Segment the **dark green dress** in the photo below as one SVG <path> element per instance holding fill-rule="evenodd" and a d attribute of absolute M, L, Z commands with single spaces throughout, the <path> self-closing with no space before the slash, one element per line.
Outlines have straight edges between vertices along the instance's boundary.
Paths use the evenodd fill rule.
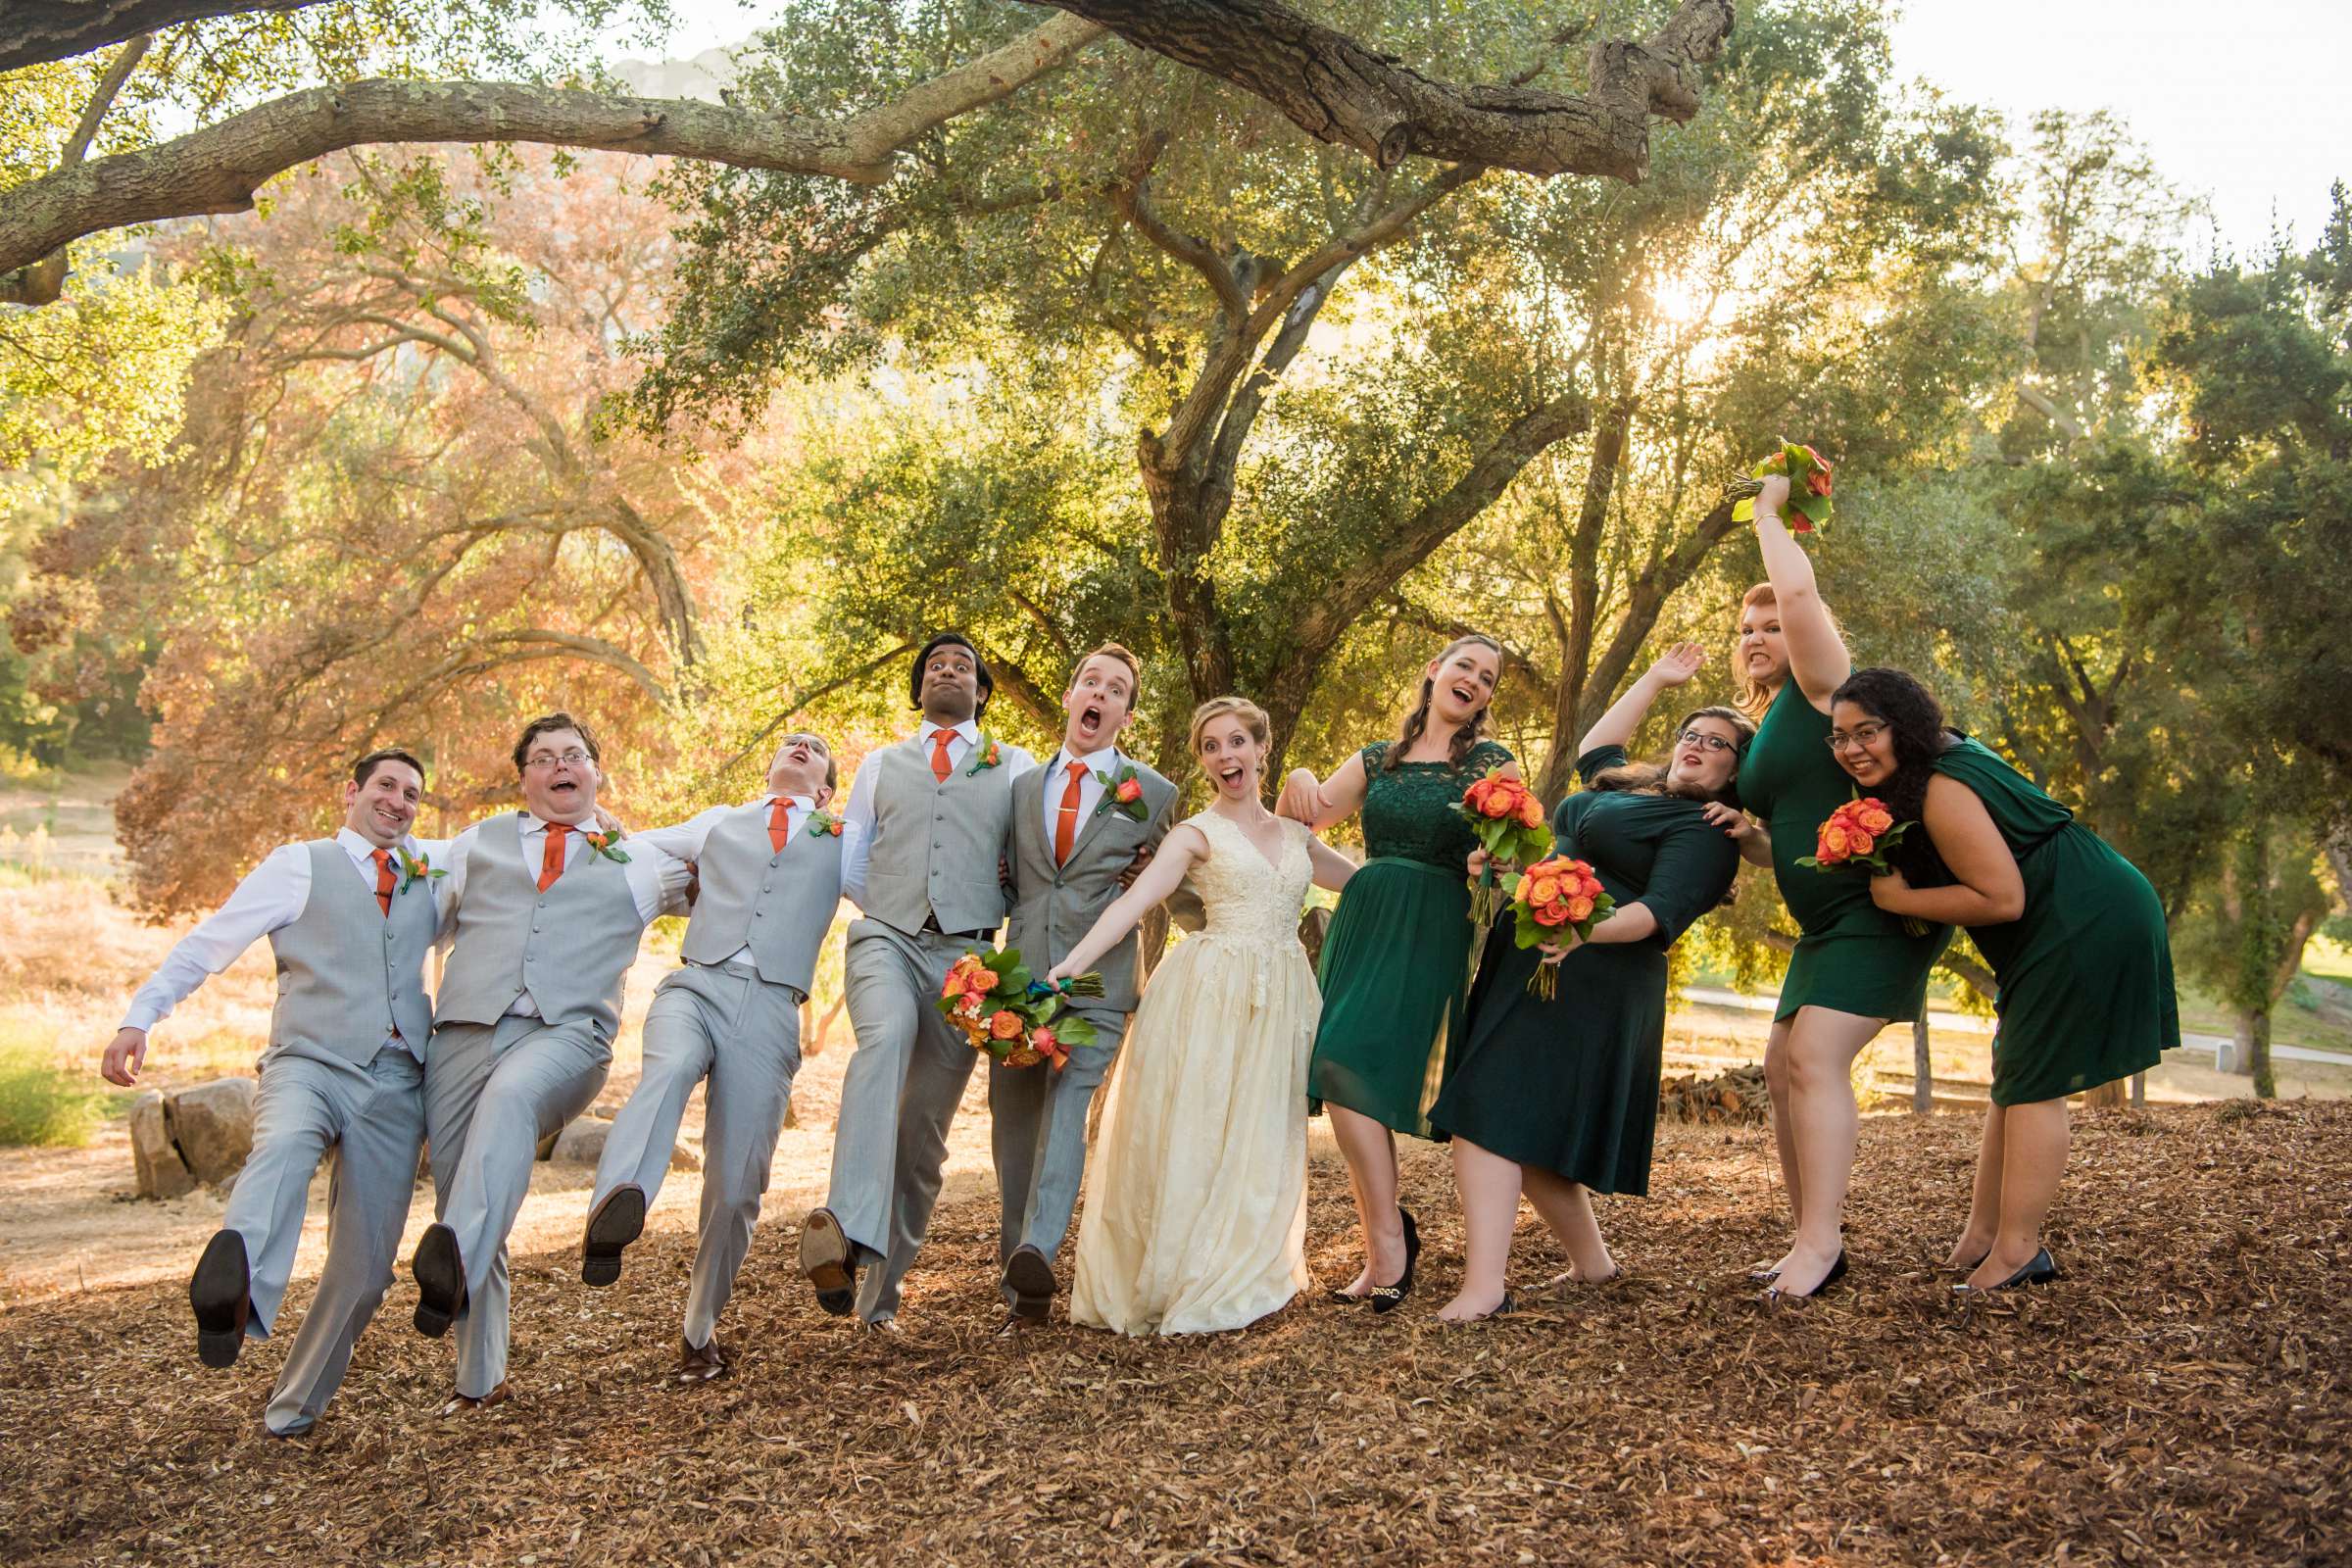
<path fill-rule="evenodd" d="M 1519 950 L 1509 921 L 1496 922 L 1469 1004 L 1464 1047 L 1429 1118 L 1437 1128 L 1515 1162 L 1554 1172 L 1596 1192 L 1643 1195 L 1647 1189 L 1658 1102 L 1670 946 L 1689 924 L 1721 903 L 1739 868 L 1738 850 L 1692 800 L 1590 789 L 1593 774 L 1625 762 L 1623 749 L 1608 747 L 1586 754 L 1577 764 L 1588 788 L 1563 800 L 1553 819 L 1560 852 L 1587 859 L 1617 904 L 1644 903 L 1659 922 L 1657 931 L 1642 942 L 1581 946 L 1561 961 L 1555 998 L 1548 1003 L 1526 990 L 1542 956 L 1536 949 Z"/>
<path fill-rule="evenodd" d="M 1871 899 L 1867 872 L 1829 871 L 1799 866 L 1795 859 L 1814 854 L 1819 828 L 1835 808 L 1853 798 L 1856 788 L 1825 744 L 1832 722 L 1809 702 L 1792 676 L 1775 697 L 1738 769 L 1737 785 L 1742 806 L 1764 822 L 1771 834 L 1777 888 L 1801 929 L 1776 1007 L 1776 1022 L 1808 1005 L 1897 1021 L 1915 1019 L 1924 1005 L 1929 973 L 1950 939 L 1951 927 L 1936 924 L 1923 938 L 1907 936 L 1899 919 L 1879 909 Z"/>
<path fill-rule="evenodd" d="M 1466 821 L 1450 809 L 1470 783 L 1512 759 L 1500 744 L 1481 740 L 1458 769 L 1446 762 L 1406 762 L 1385 773 L 1379 764 L 1392 743 L 1375 743 L 1361 752 L 1368 782 L 1361 817 L 1367 859 L 1348 883 L 1325 939 L 1318 973 L 1324 1004 L 1308 1075 L 1312 1109 L 1329 1102 L 1369 1116 L 1395 1131 L 1429 1136 L 1425 1113 L 1442 1077 L 1448 1036 L 1458 1039 L 1475 929 L 1469 919 L 1466 858 L 1478 845 Z"/>
<path fill-rule="evenodd" d="M 2060 1099 L 2149 1068 L 2180 1041 L 2175 979 L 2163 907 L 2150 884 L 2133 865 L 1997 754 L 1963 736 L 1937 760 L 1935 770 L 1966 786 L 1982 801 L 2017 861 L 2025 889 L 2025 912 L 2015 921 L 1968 928 L 1998 982 L 1991 1099 L 2001 1106 Z"/>

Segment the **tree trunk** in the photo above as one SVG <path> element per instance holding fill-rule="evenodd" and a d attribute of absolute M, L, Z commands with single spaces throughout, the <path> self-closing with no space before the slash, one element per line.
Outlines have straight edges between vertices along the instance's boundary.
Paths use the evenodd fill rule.
<path fill-rule="evenodd" d="M 1934 1110 L 1933 1070 L 1931 1045 L 1931 1029 L 1927 1007 L 1923 1006 L 1912 1024 L 1914 1076 L 1913 1110 L 1915 1114 L 1928 1115 Z"/>
<path fill-rule="evenodd" d="M 2127 1104 L 2127 1080 L 2118 1079 L 2091 1089 L 2084 1096 L 2084 1103 L 2087 1108 L 2119 1108 Z"/>
<path fill-rule="evenodd" d="M 2270 1009 L 2241 1008 L 2235 1014 L 2233 1037 L 2233 1070 L 2253 1079 L 2253 1093 L 2258 1099 L 2269 1099 L 2277 1097 L 2270 1050 L 2272 1023 Z"/>

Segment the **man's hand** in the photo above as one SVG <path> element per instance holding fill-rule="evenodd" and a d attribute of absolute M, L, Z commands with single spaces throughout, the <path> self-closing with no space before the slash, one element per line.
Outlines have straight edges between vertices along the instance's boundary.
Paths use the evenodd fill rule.
<path fill-rule="evenodd" d="M 148 1044 L 147 1031 L 130 1027 L 121 1028 L 104 1053 L 100 1068 L 101 1076 L 110 1082 L 124 1087 L 135 1087 L 143 1065 Z"/>
<path fill-rule="evenodd" d="M 593 817 L 601 830 L 608 835 L 624 836 L 623 826 L 619 818 L 612 813 L 601 802 L 593 808 Z"/>
<path fill-rule="evenodd" d="M 1001 888 L 1009 900 L 1015 896 L 1017 892 L 1012 870 L 1007 858 L 1001 854 L 999 864 L 999 875 Z"/>
<path fill-rule="evenodd" d="M 1138 848 L 1128 864 L 1118 876 L 1117 881 L 1122 891 L 1130 890 L 1154 858 L 1153 846 L 1146 845 Z"/>
<path fill-rule="evenodd" d="M 700 885 L 699 878 L 699 861 L 691 859 L 684 862 L 688 873 L 688 879 L 684 893 L 684 899 L 690 910 L 699 898 Z"/>

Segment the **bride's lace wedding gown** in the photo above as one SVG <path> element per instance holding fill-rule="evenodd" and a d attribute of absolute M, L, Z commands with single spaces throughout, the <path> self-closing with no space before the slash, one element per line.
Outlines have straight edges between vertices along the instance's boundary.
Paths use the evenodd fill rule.
<path fill-rule="evenodd" d="M 1205 1332 L 1240 1328 L 1277 1309 L 1310 1282 L 1303 1259 L 1306 1160 L 1306 1073 L 1320 1008 L 1319 991 L 1296 933 L 1302 898 L 1312 876 L 1304 826 L 1285 820 L 1280 858 L 1270 862 L 1238 825 L 1212 809 L 1189 818 L 1211 848 L 1186 879 L 1204 905 L 1205 928 L 1179 943 L 1153 972 L 1128 1032 L 1088 1177 L 1071 1307 L 1073 1321 L 1131 1334 Z"/>

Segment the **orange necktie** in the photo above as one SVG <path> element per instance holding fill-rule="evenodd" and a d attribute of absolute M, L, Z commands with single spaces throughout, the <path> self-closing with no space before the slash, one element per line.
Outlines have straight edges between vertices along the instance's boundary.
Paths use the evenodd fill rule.
<path fill-rule="evenodd" d="M 768 829 L 772 853 L 780 853 L 786 846 L 789 834 L 789 818 L 790 801 L 786 798 L 779 797 L 772 804 Z"/>
<path fill-rule="evenodd" d="M 547 823 L 542 865 L 537 883 L 538 890 L 543 893 L 562 875 L 565 865 L 564 835 L 573 830 L 568 824 Z"/>
<path fill-rule="evenodd" d="M 394 876 L 389 852 L 379 847 L 371 853 L 377 869 L 375 896 L 384 915 L 388 918 L 395 887 Z"/>
<path fill-rule="evenodd" d="M 1081 799 L 1081 782 L 1086 772 L 1085 763 L 1072 760 L 1067 766 L 1068 780 L 1058 808 L 1054 839 L 1054 855 L 1057 867 L 1066 862 L 1073 847 Z"/>
<path fill-rule="evenodd" d="M 949 753 L 949 743 L 954 732 L 944 728 L 935 732 L 931 765 L 937 782 L 945 784 L 952 770 L 952 764 Z"/>

